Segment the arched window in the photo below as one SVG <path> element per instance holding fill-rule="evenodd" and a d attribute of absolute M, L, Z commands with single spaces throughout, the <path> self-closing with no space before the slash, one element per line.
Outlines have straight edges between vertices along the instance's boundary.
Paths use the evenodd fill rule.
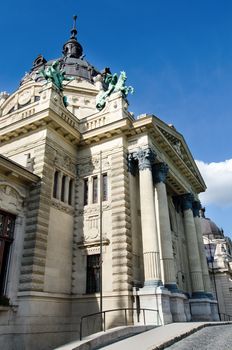
<path fill-rule="evenodd" d="M 68 204 L 71 205 L 72 205 L 72 201 L 73 189 L 73 182 L 72 178 L 69 182 L 69 189 L 68 200 Z"/>
<path fill-rule="evenodd" d="M 61 201 L 65 202 L 64 201 L 65 191 L 66 177 L 64 174 L 62 178 L 61 191 Z"/>
<path fill-rule="evenodd" d="M 57 171 L 55 171 L 54 175 L 53 190 L 53 197 L 55 198 L 59 197 L 57 196 L 58 184 L 58 180 L 59 172 Z"/>

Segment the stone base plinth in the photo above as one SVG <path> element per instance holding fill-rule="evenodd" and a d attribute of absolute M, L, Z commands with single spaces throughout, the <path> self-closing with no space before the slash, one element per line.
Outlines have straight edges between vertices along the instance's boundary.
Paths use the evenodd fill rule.
<path fill-rule="evenodd" d="M 185 307 L 184 303 L 187 298 L 184 294 L 180 293 L 172 293 L 170 297 L 170 307 L 172 315 L 173 321 L 174 322 L 186 322 L 187 319 L 185 311 Z"/>
<path fill-rule="evenodd" d="M 141 309 L 149 309 L 158 310 L 158 312 L 149 311 L 145 311 L 146 324 L 167 324 L 173 322 L 170 306 L 170 299 L 171 293 L 166 289 L 162 287 L 145 286 L 145 287 L 139 289 L 136 293 L 137 305 L 133 307 L 138 307 L 138 302 Z"/>
<path fill-rule="evenodd" d="M 186 296 L 186 299 L 184 301 L 184 307 L 185 311 L 186 319 L 187 322 L 191 321 L 191 316 L 190 307 L 189 300 Z"/>
<path fill-rule="evenodd" d="M 203 299 L 189 299 L 191 314 L 192 318 L 190 319 L 193 321 L 212 321 L 211 304 L 212 300 L 205 298 L 201 298 Z"/>
<path fill-rule="evenodd" d="M 210 305 L 211 309 L 211 313 L 212 321 L 220 321 L 218 310 L 218 302 L 215 300 L 211 300 Z"/>

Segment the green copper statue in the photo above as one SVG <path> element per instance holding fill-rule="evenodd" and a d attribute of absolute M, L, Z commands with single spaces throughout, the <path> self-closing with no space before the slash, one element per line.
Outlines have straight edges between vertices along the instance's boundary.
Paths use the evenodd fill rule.
<path fill-rule="evenodd" d="M 63 89 L 63 82 L 64 80 L 68 81 L 75 79 L 72 77 L 65 77 L 65 73 L 64 71 L 59 69 L 59 63 L 58 61 L 54 61 L 51 66 L 47 67 L 46 69 L 42 69 L 40 70 L 40 74 L 43 75 L 47 82 L 52 82 L 61 92 Z"/>
<path fill-rule="evenodd" d="M 133 95 L 134 90 L 132 86 L 125 86 L 125 82 L 127 78 L 126 74 L 123 70 L 120 74 L 119 79 L 116 73 L 112 75 L 109 70 L 105 73 L 103 73 L 103 81 L 107 87 L 107 90 L 101 90 L 97 96 L 96 99 L 96 105 L 97 109 L 101 111 L 105 106 L 106 102 L 106 98 L 112 94 L 113 93 L 121 91 L 120 92 L 124 95 L 122 96 L 126 97 L 130 91 Z"/>

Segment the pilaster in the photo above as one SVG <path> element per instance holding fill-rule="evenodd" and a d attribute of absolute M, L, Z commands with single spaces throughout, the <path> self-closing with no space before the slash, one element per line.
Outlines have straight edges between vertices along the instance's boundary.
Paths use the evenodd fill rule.
<path fill-rule="evenodd" d="M 113 281 L 113 290 L 116 291 L 130 290 L 132 283 L 132 251 L 131 230 L 130 213 L 129 182 L 127 170 L 127 155 L 123 148 L 116 151 L 111 157 L 112 166 L 111 169 L 112 173 L 111 180 L 112 215 L 112 259 Z"/>
<path fill-rule="evenodd" d="M 26 222 L 24 242 L 19 285 L 19 291 L 43 291 L 44 285 L 44 280 L 46 257 L 48 229 L 51 201 L 51 197 L 53 174 L 52 159 L 46 139 L 44 145 L 39 147 L 34 151 L 35 157 L 34 173 L 41 177 L 41 181 L 35 187 L 31 188 L 28 198 L 28 208 Z"/>

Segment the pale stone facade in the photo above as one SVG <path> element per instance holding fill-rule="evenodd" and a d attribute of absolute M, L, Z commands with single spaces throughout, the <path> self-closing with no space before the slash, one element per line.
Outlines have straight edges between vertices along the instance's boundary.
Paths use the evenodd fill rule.
<path fill-rule="evenodd" d="M 210 219 L 205 217 L 205 209 L 202 209 L 200 218 L 206 255 L 207 257 L 208 266 L 213 294 L 218 301 L 218 311 L 219 311 L 221 320 L 232 320 L 232 243 L 230 238 L 224 235 L 223 230 L 218 228 L 216 224 Z"/>
<path fill-rule="evenodd" d="M 87 75 L 92 68 L 79 57 L 74 55 L 82 68 L 73 80 L 66 83 L 62 94 L 56 86 L 41 79 L 35 79 L 33 71 L 25 77 L 17 91 L 8 97 L 5 93 L 1 106 L 0 126 L 1 154 L 8 158 L 8 165 L 19 163 L 18 169 L 28 175 L 27 182 L 22 175 L 18 197 L 25 197 L 24 206 L 17 205 L 18 211 L 11 207 L 11 199 L 4 200 L 0 197 L 0 210 L 16 216 L 15 240 L 9 260 L 10 273 L 5 281 L 4 293 L 10 300 L 10 305 L 0 310 L 0 346 L 4 345 L 4 349 L 46 349 L 78 338 L 80 317 L 100 310 L 100 303 L 99 289 L 96 285 L 100 262 L 99 257 L 102 242 L 102 279 L 103 309 L 132 308 L 146 308 L 158 310 L 162 323 L 196 320 L 218 320 L 216 303 L 212 296 L 199 219 L 199 207 L 198 194 L 206 189 L 203 180 L 182 135 L 172 126 L 166 124 L 153 115 L 142 115 L 135 118 L 128 110 L 128 102 L 121 92 L 113 93 L 107 98 L 105 108 L 100 111 L 96 110 L 96 97 L 102 87 L 98 80 L 89 79 Z M 1 172 L 3 187 L 0 196 L 6 196 L 8 186 L 19 178 L 11 180 L 11 174 Z M 118 325 L 122 316 L 119 312 L 111 315 L 106 321 L 109 326 Z M 154 323 L 154 315 L 147 313 L 147 321 Z M 69 105 L 65 108 L 62 95 L 66 95 Z M 34 65 L 44 64 L 40 56 Z M 87 275 L 90 267 L 95 275 Z"/>

